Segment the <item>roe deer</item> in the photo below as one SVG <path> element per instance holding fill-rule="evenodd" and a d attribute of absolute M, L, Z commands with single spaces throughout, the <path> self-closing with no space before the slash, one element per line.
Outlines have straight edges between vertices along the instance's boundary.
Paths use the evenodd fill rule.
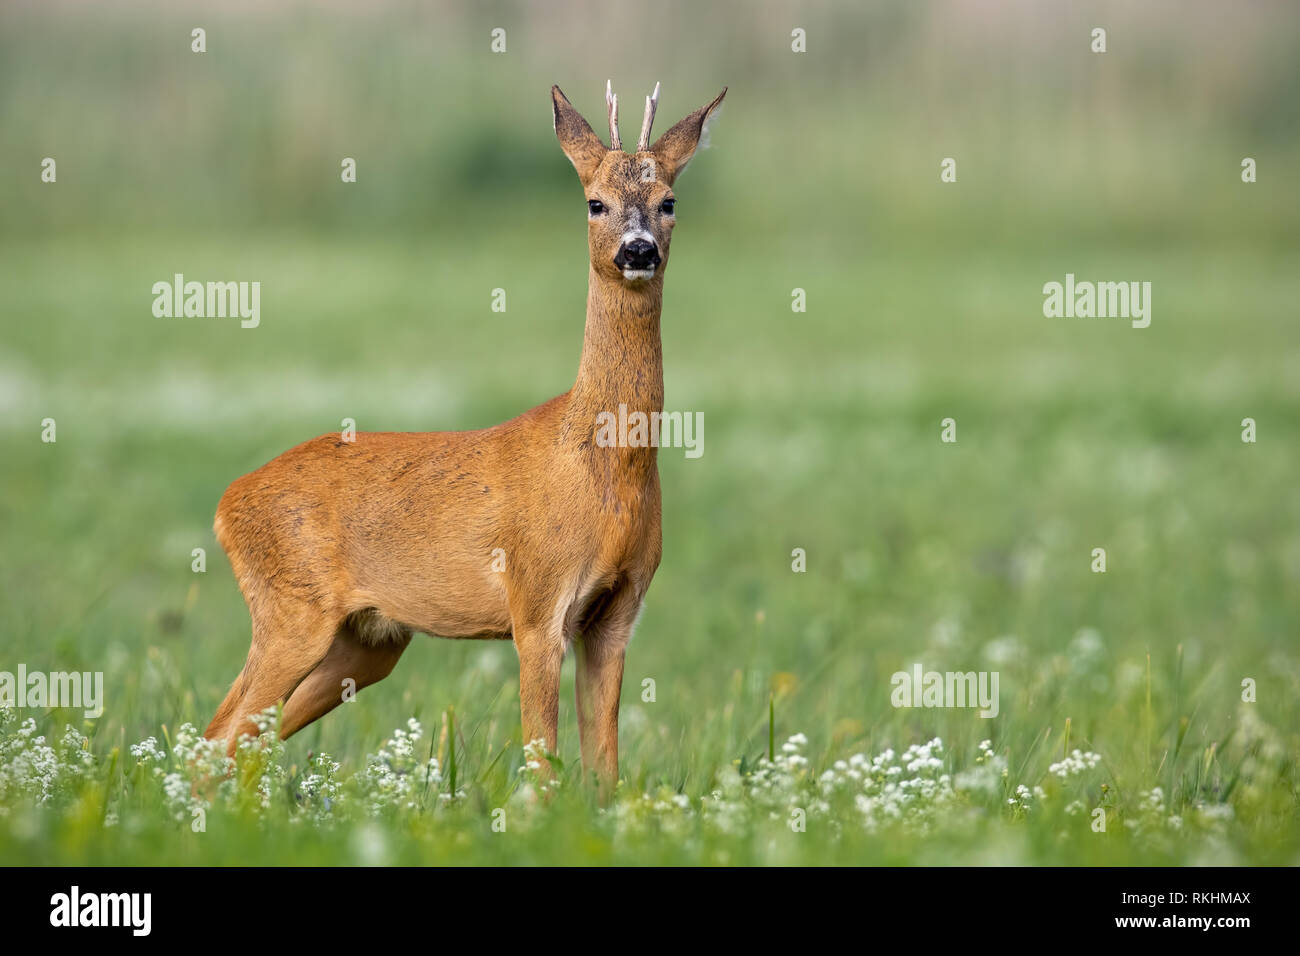
<path fill-rule="evenodd" d="M 502 424 L 474 432 L 360 433 L 351 442 L 331 433 L 299 445 L 231 484 L 219 503 L 214 526 L 251 613 L 252 643 L 245 664 L 204 735 L 228 742 L 232 753 L 240 734 L 257 732 L 249 717 L 283 701 L 281 733 L 287 737 L 340 704 L 347 678 L 359 689 L 388 676 L 415 631 L 443 637 L 512 639 L 518 654 L 523 743 L 542 739 L 548 752 L 556 751 L 560 666 L 570 644 L 576 647 L 578 716 L 583 766 L 609 785 L 617 778 L 617 724 L 625 649 L 661 555 L 661 506 L 656 447 L 598 447 L 597 416 L 622 404 L 649 414 L 664 410 L 660 321 L 663 279 L 674 220 L 673 182 L 697 148 L 704 125 L 727 91 L 647 145 L 660 88 L 648 99 L 636 153 L 623 153 L 617 130 L 617 99 L 606 85 L 612 147 L 607 148 L 557 87 L 552 88 L 554 127 L 561 146 L 579 175 L 588 205 L 589 287 L 582 355 L 573 389 Z"/>

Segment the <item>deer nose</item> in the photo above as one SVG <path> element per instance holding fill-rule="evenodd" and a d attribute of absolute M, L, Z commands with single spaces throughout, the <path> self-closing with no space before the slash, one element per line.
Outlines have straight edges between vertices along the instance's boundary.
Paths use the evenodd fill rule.
<path fill-rule="evenodd" d="M 654 242 L 643 238 L 638 238 L 622 244 L 613 261 L 618 268 L 629 270 L 646 270 L 655 268 L 659 265 L 661 260 Z"/>

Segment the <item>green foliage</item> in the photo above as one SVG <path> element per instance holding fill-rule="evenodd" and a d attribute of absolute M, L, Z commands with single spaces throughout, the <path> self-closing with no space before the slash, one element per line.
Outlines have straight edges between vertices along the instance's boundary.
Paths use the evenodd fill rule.
<path fill-rule="evenodd" d="M 666 551 L 627 661 L 618 798 L 601 813 L 581 781 L 570 666 L 566 671 L 555 789 L 542 797 L 521 752 L 516 658 L 510 645 L 417 638 L 391 676 L 284 744 L 250 742 L 231 773 L 196 738 L 241 666 L 250 635 L 247 611 L 209 528 L 228 482 L 350 416 L 361 430 L 475 429 L 516 415 L 571 385 L 581 342 L 587 255 L 581 193 L 551 134 L 546 92 L 555 81 L 596 121 L 609 59 L 588 56 L 623 20 L 576 30 L 517 4 L 506 58 L 491 62 L 481 15 L 398 5 L 378 19 L 211 16 L 207 59 L 188 53 L 188 18 L 0 8 L 0 118 L 8 170 L 0 228 L 0 439 L 0 669 L 104 671 L 105 715 L 35 710 L 11 716 L 0 741 L 0 860 L 17 863 L 1297 863 L 1296 763 L 1300 748 L 1300 500 L 1294 492 L 1300 397 L 1295 329 L 1297 164 L 1291 12 L 1261 12 L 1242 25 L 1248 60 L 1200 57 L 1218 23 L 1178 9 L 1178 31 L 1117 13 L 1105 71 L 1061 33 L 962 29 L 914 4 L 809 6 L 810 53 L 798 61 L 759 21 L 683 5 L 646 26 L 613 80 L 628 104 L 662 78 L 661 125 L 731 85 L 712 143 L 683 177 L 663 318 L 668 408 L 705 413 L 704 457 L 662 451 Z M 1065 275 L 1154 283 L 1153 324 L 1043 318 L 1041 286 Z M 150 286 L 173 275 L 262 282 L 262 324 L 152 317 Z M 1001 713 L 891 707 L 890 676 L 918 661 L 933 670 L 999 670 Z M 1260 182 L 1239 182 L 1240 157 L 1259 154 Z M 41 156 L 59 158 L 58 184 L 38 182 Z M 339 183 L 341 157 L 358 157 L 358 183 Z M 912 802 L 884 798 L 891 766 Z M 958 183 L 938 182 L 942 157 L 958 158 Z M 39 442 L 42 418 L 58 420 L 58 443 Z M 1107 548 L 1108 572 L 1089 572 L 1093 547 Z M 959 423 L 956 445 L 938 440 L 947 416 Z M 1258 443 L 1239 440 L 1244 417 L 1258 421 Z M 794 287 L 807 290 L 808 312 L 790 312 Z M 496 287 L 508 289 L 508 312 L 489 310 Z M 207 572 L 190 571 L 194 547 L 207 549 Z M 807 550 L 807 573 L 791 572 L 794 547 Z"/>

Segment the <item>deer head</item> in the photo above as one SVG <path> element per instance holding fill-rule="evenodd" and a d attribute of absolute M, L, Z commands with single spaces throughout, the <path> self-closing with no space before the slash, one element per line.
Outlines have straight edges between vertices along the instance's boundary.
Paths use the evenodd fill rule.
<path fill-rule="evenodd" d="M 714 100 L 681 120 L 650 146 L 649 137 L 659 96 L 659 84 L 646 100 L 645 112 L 636 152 L 624 153 L 618 130 L 618 100 L 607 82 L 606 97 L 609 118 L 611 147 L 607 148 L 557 86 L 552 87 L 555 129 L 562 149 L 575 168 L 585 191 L 588 210 L 590 259 L 594 274 L 607 280 L 639 287 L 661 279 L 668 260 L 670 239 L 675 220 L 675 200 L 672 184 L 695 152 L 707 121 L 724 99 L 726 88 Z"/>

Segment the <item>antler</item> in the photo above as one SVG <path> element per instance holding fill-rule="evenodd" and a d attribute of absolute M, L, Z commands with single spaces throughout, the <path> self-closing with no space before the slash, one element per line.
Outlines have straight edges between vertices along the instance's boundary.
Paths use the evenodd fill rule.
<path fill-rule="evenodd" d="M 621 151 L 621 142 L 618 127 L 618 103 L 617 96 L 613 94 L 611 81 L 607 79 L 606 98 L 608 113 L 611 145 L 611 149 Z"/>
<path fill-rule="evenodd" d="M 656 110 L 661 85 L 657 82 L 652 95 L 646 98 L 645 112 L 637 148 L 638 153 L 649 149 L 649 138 Z"/>

